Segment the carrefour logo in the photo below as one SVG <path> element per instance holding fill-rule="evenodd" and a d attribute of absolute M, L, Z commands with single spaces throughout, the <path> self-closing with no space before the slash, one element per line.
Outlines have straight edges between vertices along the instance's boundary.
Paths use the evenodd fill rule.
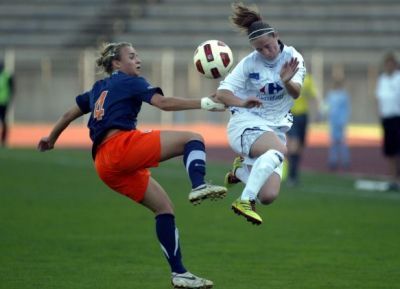
<path fill-rule="evenodd" d="M 266 93 L 266 89 L 268 90 L 268 94 L 271 94 L 269 95 L 280 93 L 283 89 L 283 87 L 278 84 L 280 83 L 269 83 L 260 89 L 260 92 L 264 94 Z"/>

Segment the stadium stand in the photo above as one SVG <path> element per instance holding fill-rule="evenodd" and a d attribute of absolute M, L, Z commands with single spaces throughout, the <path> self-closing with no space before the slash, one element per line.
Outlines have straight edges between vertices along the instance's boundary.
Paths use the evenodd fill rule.
<path fill-rule="evenodd" d="M 28 47 L 32 48 L 81 47 L 92 46 L 100 40 L 124 39 L 133 38 L 144 47 L 151 48 L 163 46 L 178 49 L 191 49 L 204 39 L 223 37 L 233 48 L 242 49 L 246 44 L 236 33 L 227 20 L 230 13 L 230 0 L 175 0 L 153 1 L 103 0 L 33 0 L 29 1 L 17 0 L 0 1 L 0 47 Z M 266 1 L 251 1 L 257 4 L 266 20 L 278 29 L 284 39 L 302 49 L 366 49 L 371 50 L 384 49 L 388 47 L 399 48 L 400 20 L 397 13 L 400 9 L 400 2 L 396 0 L 383 0 L 379 1 L 365 0 L 338 1 L 312 0 L 293 1 L 289 0 L 270 0 Z"/>
<path fill-rule="evenodd" d="M 349 50 L 366 49 L 370 50 L 385 49 L 389 46 L 393 48 L 400 48 L 400 42 L 397 36 L 400 34 L 400 19 L 397 14 L 400 9 L 400 2 L 395 0 L 370 1 L 353 0 L 349 1 L 342 0 L 336 1 L 314 0 L 291 1 L 268 0 L 270 1 L 251 1 L 258 5 L 266 21 L 277 28 L 284 40 L 302 49 L 328 49 L 333 50 L 340 49 Z M 234 48 L 241 49 L 247 44 L 237 34 L 228 21 L 231 0 L 205 0 L 201 1 L 193 0 L 166 0 L 159 3 L 147 6 L 144 17 L 130 20 L 127 31 L 118 37 L 122 39 L 133 35 L 139 44 L 150 48 L 156 46 L 191 49 L 204 39 L 214 38 L 218 39 L 222 38 Z"/>
<path fill-rule="evenodd" d="M 2 1 L 0 4 L 0 47 L 48 49 L 67 48 L 79 48 L 96 45 L 97 42 L 105 40 L 112 40 L 112 35 L 119 32 L 124 29 L 123 21 L 141 13 L 141 5 L 134 1 L 120 0 L 116 1 L 110 0 L 87 0 L 83 1 L 73 0 L 36 0 L 28 1 L 17 0 L 15 1 Z"/>

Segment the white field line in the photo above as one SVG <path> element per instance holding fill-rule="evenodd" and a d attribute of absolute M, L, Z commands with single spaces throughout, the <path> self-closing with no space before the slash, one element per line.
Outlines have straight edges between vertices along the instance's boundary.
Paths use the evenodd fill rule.
<path fill-rule="evenodd" d="M 336 186 L 324 185 L 316 185 L 314 184 L 300 189 L 298 193 L 318 193 L 328 195 L 336 195 L 346 197 L 358 197 L 374 199 L 384 199 L 391 200 L 400 201 L 400 193 L 396 192 L 369 191 L 365 190 L 354 190 L 354 188 L 350 188 L 346 186 L 334 185 Z"/>

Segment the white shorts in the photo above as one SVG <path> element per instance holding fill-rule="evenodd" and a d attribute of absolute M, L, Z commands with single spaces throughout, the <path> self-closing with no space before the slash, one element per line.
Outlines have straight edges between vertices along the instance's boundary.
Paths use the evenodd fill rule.
<path fill-rule="evenodd" d="M 289 112 L 287 116 L 280 121 L 273 125 L 266 122 L 263 118 L 248 112 L 240 112 L 236 111 L 231 117 L 227 128 L 228 136 L 228 140 L 231 147 L 236 153 L 244 157 L 244 165 L 252 166 L 256 159 L 257 158 L 250 158 L 249 155 L 251 147 L 260 136 L 266 132 L 274 132 L 282 142 L 286 146 L 286 132 L 291 128 L 293 121 L 292 116 Z M 282 178 L 283 163 L 275 171 Z"/>

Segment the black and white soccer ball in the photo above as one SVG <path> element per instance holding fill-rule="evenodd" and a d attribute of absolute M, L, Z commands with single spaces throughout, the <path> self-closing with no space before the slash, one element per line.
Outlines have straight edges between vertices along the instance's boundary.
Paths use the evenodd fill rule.
<path fill-rule="evenodd" d="M 233 65 L 233 55 L 230 47 L 223 42 L 218 40 L 208 40 L 199 45 L 195 51 L 193 61 L 194 59 L 194 64 L 198 72 L 199 72 L 208 78 L 215 79 L 223 77 L 227 75 L 231 69 Z"/>

